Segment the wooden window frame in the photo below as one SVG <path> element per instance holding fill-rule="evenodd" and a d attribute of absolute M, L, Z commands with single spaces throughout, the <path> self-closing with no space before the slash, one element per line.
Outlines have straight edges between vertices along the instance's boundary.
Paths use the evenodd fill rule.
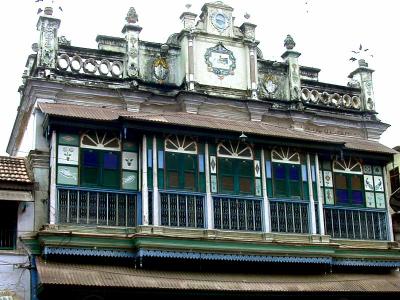
<path fill-rule="evenodd" d="M 271 165 L 272 175 L 273 194 L 274 198 L 292 198 L 301 199 L 303 198 L 302 177 L 301 164 L 294 163 L 288 163 L 288 161 L 273 161 Z M 276 176 L 275 169 L 279 165 L 283 165 L 285 169 L 285 178 L 280 180 L 285 180 L 285 190 L 288 192 L 285 194 L 277 194 L 277 180 Z M 294 180 L 290 179 L 290 168 L 296 166 L 298 174 L 298 180 Z M 292 183 L 296 183 L 298 186 L 299 194 L 294 194 L 292 190 Z"/>

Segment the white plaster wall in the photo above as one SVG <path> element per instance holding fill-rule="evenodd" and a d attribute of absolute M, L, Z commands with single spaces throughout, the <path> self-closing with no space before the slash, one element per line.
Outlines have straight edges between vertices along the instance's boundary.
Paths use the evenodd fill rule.
<path fill-rule="evenodd" d="M 236 59 L 236 67 L 234 71 L 234 75 L 227 75 L 222 80 L 215 74 L 209 71 L 206 63 L 205 62 L 204 54 L 208 48 L 216 46 L 219 41 L 215 39 L 213 43 L 211 39 L 207 42 L 196 38 L 195 44 L 194 57 L 195 63 L 195 81 L 201 84 L 220 87 L 246 90 L 248 86 L 248 79 L 249 75 L 248 68 L 248 57 L 246 49 L 243 45 L 238 44 L 234 45 L 228 42 L 223 42 L 224 47 L 225 47 L 231 51 Z"/>
<path fill-rule="evenodd" d="M 29 120 L 27 127 L 25 130 L 20 146 L 17 152 L 16 156 L 20 156 L 23 157 L 27 156 L 30 150 L 34 149 L 34 147 L 36 132 L 35 125 L 34 114 L 31 114 Z"/>
<path fill-rule="evenodd" d="M 186 81 L 189 81 L 188 74 L 189 70 L 188 59 L 188 42 L 187 37 L 183 37 L 180 44 L 181 48 L 180 55 L 181 56 L 180 61 L 180 71 L 183 77 L 186 77 Z"/>
<path fill-rule="evenodd" d="M 30 273 L 29 269 L 20 267 L 29 265 L 29 261 L 28 256 L 10 252 L 4 251 L 0 251 L 0 292 L 8 292 L 15 293 L 15 299 L 22 300 L 30 300 Z"/>

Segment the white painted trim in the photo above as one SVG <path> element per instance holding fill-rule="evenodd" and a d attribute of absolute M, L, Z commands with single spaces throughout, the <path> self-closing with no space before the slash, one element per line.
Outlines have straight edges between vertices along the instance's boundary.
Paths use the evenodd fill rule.
<path fill-rule="evenodd" d="M 317 186 L 317 190 L 318 196 L 317 194 L 318 203 L 319 221 L 319 225 L 320 233 L 321 235 L 325 235 L 325 226 L 324 222 L 323 205 L 323 196 L 324 198 L 320 185 L 320 178 L 319 161 L 318 154 L 315 154 L 315 178 Z"/>
<path fill-rule="evenodd" d="M 271 232 L 271 222 L 270 205 L 267 193 L 267 185 L 266 172 L 266 168 L 265 163 L 266 165 L 264 150 L 262 147 L 261 152 L 261 165 L 262 175 L 261 173 L 262 180 L 263 202 L 263 215 L 264 221 L 263 219 L 264 232 L 268 232 L 267 233 Z"/>
<path fill-rule="evenodd" d="M 389 235 L 389 239 L 392 243 L 394 240 L 394 236 L 392 219 L 390 211 L 390 206 L 389 201 L 390 197 L 389 192 L 389 187 L 390 177 L 386 166 L 384 166 L 383 169 L 384 174 L 385 190 L 386 205 L 387 215 L 388 227 Z"/>
<path fill-rule="evenodd" d="M 0 197 L 1 201 L 9 201 L 28 202 L 33 202 L 34 200 L 32 193 L 33 192 L 27 191 L 20 191 L 4 190 L 0 190 Z"/>
<path fill-rule="evenodd" d="M 157 148 L 157 140 L 155 134 L 153 137 L 153 158 L 152 156 L 153 162 L 152 160 L 153 166 L 153 200 L 152 198 L 153 204 L 153 225 L 158 226 L 160 225 L 160 210 L 159 199 L 160 199 L 158 187 L 158 169 Z"/>
<path fill-rule="evenodd" d="M 143 135 L 142 144 L 142 225 L 148 225 L 148 219 L 149 221 L 148 214 L 148 190 L 147 169 L 147 139 L 145 134 Z"/>
<path fill-rule="evenodd" d="M 213 220 L 212 198 L 211 194 L 210 177 L 209 154 L 209 151 L 208 144 L 206 141 L 205 146 L 205 162 L 206 190 L 206 209 L 207 225 L 207 229 L 211 229 L 214 227 Z"/>
<path fill-rule="evenodd" d="M 307 158 L 307 174 L 308 184 L 310 203 L 310 210 L 311 228 L 311 232 L 312 234 L 316 234 L 316 222 L 315 205 L 313 191 L 312 183 L 311 168 L 310 155 L 308 152 L 306 156 Z"/>
<path fill-rule="evenodd" d="M 50 188 L 49 211 L 49 223 L 52 224 L 56 224 L 56 220 L 57 200 L 56 179 L 56 175 L 57 169 L 56 171 L 57 152 L 56 154 L 57 148 L 57 135 L 55 130 L 53 130 L 51 135 L 50 156 Z"/>

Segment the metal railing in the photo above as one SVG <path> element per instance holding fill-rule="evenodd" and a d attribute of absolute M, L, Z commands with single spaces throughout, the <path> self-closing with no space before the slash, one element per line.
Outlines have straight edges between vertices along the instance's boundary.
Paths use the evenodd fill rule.
<path fill-rule="evenodd" d="M 386 211 L 381 211 L 362 208 L 334 207 L 324 207 L 324 217 L 326 232 L 329 236 L 336 238 L 370 240 L 387 240 L 388 238 L 387 216 Z"/>
<path fill-rule="evenodd" d="M 221 229 L 251 231 L 262 231 L 262 200 L 263 199 L 231 196 L 213 196 L 214 229 Z"/>
<path fill-rule="evenodd" d="M 182 227 L 204 228 L 205 222 L 204 210 L 205 198 L 204 194 L 172 191 L 160 191 L 161 217 L 161 225 L 165 226 Z"/>
<path fill-rule="evenodd" d="M 298 233 L 310 233 L 309 224 L 309 202 L 296 200 L 284 200 L 270 199 L 271 230 L 273 232 Z"/>
<path fill-rule="evenodd" d="M 99 225 L 112 226 L 133 227 L 137 225 L 137 194 L 115 191 L 106 191 L 81 188 L 64 188 L 58 188 L 58 223 L 63 224 L 82 224 Z"/>
<path fill-rule="evenodd" d="M 16 245 L 16 230 L 2 229 L 0 227 L 0 249 L 14 249 Z"/>

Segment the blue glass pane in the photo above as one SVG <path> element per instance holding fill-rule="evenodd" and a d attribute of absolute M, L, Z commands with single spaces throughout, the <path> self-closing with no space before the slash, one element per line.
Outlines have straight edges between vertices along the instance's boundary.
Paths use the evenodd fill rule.
<path fill-rule="evenodd" d="M 302 175 L 303 182 L 304 181 L 308 181 L 308 178 L 307 169 L 306 165 L 301 165 Z"/>
<path fill-rule="evenodd" d="M 274 164 L 274 171 L 275 179 L 276 179 L 280 180 L 285 179 L 285 169 L 284 165 L 280 164 L 276 164 L 275 166 Z"/>
<path fill-rule="evenodd" d="M 85 150 L 83 153 L 83 165 L 87 167 L 98 167 L 98 156 L 97 152 L 89 150 Z"/>
<path fill-rule="evenodd" d="M 160 151 L 162 150 L 158 151 L 158 167 L 159 169 L 163 169 L 164 167 L 164 151 Z"/>
<path fill-rule="evenodd" d="M 271 173 L 272 173 L 271 170 L 271 163 L 270 161 L 266 161 L 266 177 L 268 178 L 272 178 Z"/>
<path fill-rule="evenodd" d="M 315 182 L 316 180 L 315 167 L 313 164 L 311 167 L 311 171 L 312 181 Z"/>
<path fill-rule="evenodd" d="M 362 205 L 364 203 L 363 194 L 361 191 L 352 191 L 353 204 L 360 205 Z"/>
<path fill-rule="evenodd" d="M 148 152 L 147 157 L 148 167 L 151 168 L 152 168 L 153 160 L 153 153 L 152 149 L 148 149 L 147 154 Z"/>
<path fill-rule="evenodd" d="M 336 196 L 337 202 L 345 204 L 349 203 L 348 194 L 347 190 L 345 190 L 337 189 L 336 192 Z"/>
<path fill-rule="evenodd" d="M 199 172 L 203 173 L 204 171 L 204 156 L 203 154 L 199 154 L 198 158 L 199 162 Z"/>
<path fill-rule="evenodd" d="M 114 169 L 114 170 L 118 168 L 118 155 L 114 153 L 105 153 L 103 159 L 104 157 L 103 163 L 103 167 L 106 169 Z"/>
<path fill-rule="evenodd" d="M 300 178 L 299 166 L 292 166 L 294 165 L 290 166 L 289 171 L 289 178 L 290 180 L 294 180 L 298 181 Z"/>

